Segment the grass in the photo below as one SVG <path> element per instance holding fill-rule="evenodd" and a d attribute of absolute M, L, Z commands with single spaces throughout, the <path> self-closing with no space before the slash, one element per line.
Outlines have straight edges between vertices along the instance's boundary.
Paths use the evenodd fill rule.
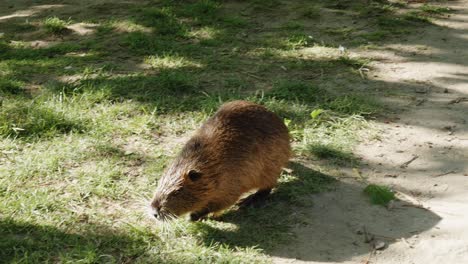
<path fill-rule="evenodd" d="M 70 20 L 66 21 L 61 19 L 57 17 L 49 17 L 45 19 L 43 23 L 45 30 L 50 33 L 56 34 L 60 34 L 66 31 L 67 30 L 67 26 L 72 22 Z"/>
<path fill-rule="evenodd" d="M 381 15 L 364 18 L 351 10 L 359 10 L 364 4 L 359 1 L 347 1 L 332 5 L 302 1 L 291 3 L 277 0 L 230 3 L 219 1 L 160 1 L 156 3 L 119 1 L 108 3 L 98 2 L 54 9 L 55 18 L 41 11 L 29 17 L 3 21 L 0 48 L 0 260 L 7 262 L 34 262 L 247 263 L 268 263 L 275 248 L 295 239 L 290 227 L 303 221 L 310 194 L 330 189 L 334 181 L 332 170 L 338 166 L 359 166 L 352 149 L 359 141 L 373 133 L 368 118 L 383 111 L 382 107 L 366 87 L 370 81 L 362 78 L 358 70 L 371 64 L 371 60 L 340 52 L 338 46 L 351 47 L 358 41 L 384 41 L 400 35 L 403 29 L 416 31 L 422 25 L 394 12 L 407 6 L 373 6 Z M 193 224 L 181 219 L 165 226 L 157 225 L 146 213 L 146 207 L 160 175 L 187 137 L 224 102 L 238 99 L 250 100 L 264 105 L 283 118 L 291 133 L 296 159 L 290 166 L 293 171 L 281 175 L 280 183 L 263 209 L 230 210 L 219 221 L 211 220 Z M 349 21 L 360 20 L 352 27 L 322 28 L 335 20 L 333 10 L 342 12 Z M 82 36 L 67 27 L 72 19 L 77 23 L 92 23 L 93 33 Z M 27 9 L 30 3 L 20 0 L 10 12 Z M 311 167 L 306 165 L 318 159 L 330 161 Z M 287 14 L 297 14 L 297 21 Z M 71 15 L 69 20 L 59 19 Z M 360 34 L 372 35 L 360 38 Z"/>
<path fill-rule="evenodd" d="M 435 15 L 441 15 L 443 14 L 452 12 L 452 10 L 448 7 L 431 5 L 427 4 L 423 4 L 420 9 L 424 12 Z"/>
<path fill-rule="evenodd" d="M 386 206 L 389 202 L 395 199 L 395 194 L 387 187 L 373 184 L 369 184 L 364 190 L 364 192 L 370 199 L 370 200 L 373 204 Z"/>

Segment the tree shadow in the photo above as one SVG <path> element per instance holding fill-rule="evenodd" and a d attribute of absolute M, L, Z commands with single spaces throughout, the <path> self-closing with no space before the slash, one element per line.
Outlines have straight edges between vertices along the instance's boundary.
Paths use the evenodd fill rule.
<path fill-rule="evenodd" d="M 337 182 L 331 177 L 313 170 L 299 163 L 292 162 L 290 167 L 294 170 L 286 182 L 282 182 L 263 207 L 257 208 L 251 208 L 230 212 L 222 217 L 221 221 L 236 225 L 232 230 L 222 230 L 208 222 L 195 223 L 192 231 L 207 245 L 218 243 L 231 248 L 242 247 L 256 247 L 265 251 L 268 255 L 312 261 L 337 262 L 363 255 L 373 250 L 371 244 L 365 242 L 362 233 L 363 227 L 378 240 L 391 244 L 402 238 L 407 238 L 432 228 L 439 222 L 441 218 L 429 210 L 421 209 L 402 201 L 397 201 L 396 209 L 389 210 L 381 206 L 373 205 L 362 193 L 363 185 L 353 182 L 349 183 Z M 330 190 L 316 195 L 316 191 L 325 189 Z"/>
<path fill-rule="evenodd" d="M 114 230 L 109 230 L 105 227 L 99 226 L 93 226 L 90 231 L 78 234 L 65 231 L 53 226 L 40 225 L 24 222 L 20 222 L 7 218 L 2 218 L 0 222 L 0 258 L 3 263 L 13 263 L 20 262 L 37 263 L 50 261 L 59 262 L 71 262 L 78 260 L 85 260 L 91 263 L 114 262 L 124 263 L 133 262 L 144 257 L 145 253 L 144 249 L 141 245 L 155 239 L 149 235 L 144 238 L 140 236 L 133 237 L 127 234 L 118 233 Z"/>
<path fill-rule="evenodd" d="M 445 42 L 465 43 L 462 36 L 467 30 L 451 29 L 411 17 L 404 17 L 383 8 L 390 1 L 381 1 L 360 12 L 367 1 L 327 1 L 322 14 L 315 16 L 311 7 L 323 4 L 318 1 L 272 1 L 245 3 L 233 1 L 224 2 L 220 10 L 209 3 L 204 6 L 192 2 L 184 8 L 185 3 L 178 1 L 151 2 L 143 1 L 115 1 L 106 3 L 96 3 L 78 13 L 75 6 L 53 7 L 64 18 L 71 16 L 78 22 L 102 22 L 95 32 L 85 36 L 74 34 L 53 37 L 29 33 L 41 30 L 37 24 L 26 23 L 24 17 L 10 19 L 6 32 L 14 40 L 34 40 L 38 37 L 60 42 L 52 47 L 8 47 L 0 42 L 0 57 L 9 66 L 4 76 L 27 82 L 54 83 L 43 88 L 54 92 L 85 93 L 104 89 L 110 91 L 109 100 L 134 100 L 174 112 L 213 110 L 223 101 L 235 99 L 248 99 L 261 101 L 276 100 L 282 101 L 274 110 L 282 116 L 302 124 L 310 115 L 310 110 L 316 107 L 328 107 L 333 100 L 353 93 L 378 96 L 385 104 L 385 93 L 397 92 L 409 97 L 427 97 L 415 90 L 427 84 L 404 83 L 366 79 L 360 75 L 360 69 L 367 65 L 365 61 L 349 58 L 346 54 L 338 59 L 324 58 L 306 54 L 299 58 L 276 53 L 322 46 L 328 48 L 389 45 L 403 43 L 407 45 L 426 45 L 440 51 L 433 56 L 414 56 L 411 51 L 394 50 L 401 59 L 412 62 L 426 63 L 430 62 L 466 65 L 462 57 L 446 48 Z M 325 261 L 343 261 L 370 251 L 354 229 L 363 224 L 389 242 L 421 232 L 434 226 L 440 219 L 432 212 L 409 206 L 392 211 L 369 205 L 360 194 L 362 187 L 356 184 L 344 183 L 329 184 L 331 178 L 296 163 L 298 173 L 280 185 L 265 207 L 229 213 L 222 219 L 238 227 L 233 231 L 224 231 L 205 223 L 196 223 L 195 230 L 206 244 L 220 242 L 232 248 L 258 246 L 271 255 Z M 168 68 L 145 68 L 140 66 L 148 55 L 176 54 L 200 65 Z M 419 36 L 424 29 L 446 31 L 444 39 L 426 39 Z M 286 241 L 294 235 L 290 231 L 296 231 L 299 248 L 276 248 L 281 241 Z M 138 30 L 120 30 L 112 24 L 112 20 L 131 22 Z M 434 128 L 433 116 L 427 115 L 418 120 L 418 126 Z M 316 195 L 311 194 L 318 187 L 333 186 L 337 191 Z M 86 77 L 76 82 L 63 82 L 61 76 L 76 74 Z M 30 16 L 31 19 L 42 19 L 53 14 L 42 10 Z M 274 86 L 281 80 L 286 82 L 299 81 L 299 86 Z M 3 15 L 9 15 L 23 8 L 15 6 L 1 11 Z M 347 116 L 356 113 L 350 109 L 331 109 Z M 389 100 L 385 110 L 395 108 L 395 101 Z M 461 82 L 465 76 L 454 75 L 452 81 Z M 434 91 L 440 92 L 447 88 L 434 84 Z M 47 72 L 47 81 L 34 79 Z M 367 100 L 355 100 L 354 105 L 365 105 Z M 349 27 L 351 21 L 356 21 L 357 29 Z M 441 124 L 447 120 L 442 116 L 436 116 Z M 296 103 L 305 104 L 305 108 L 294 108 Z M 66 133 L 74 129 L 71 125 L 62 131 Z M 254 92 L 262 89 L 266 95 Z M 466 106 L 460 104 L 461 111 L 466 110 Z M 449 77 L 435 76 L 435 80 Z M 296 223 L 292 230 L 289 223 Z M 89 74 L 89 68 L 97 68 Z"/>

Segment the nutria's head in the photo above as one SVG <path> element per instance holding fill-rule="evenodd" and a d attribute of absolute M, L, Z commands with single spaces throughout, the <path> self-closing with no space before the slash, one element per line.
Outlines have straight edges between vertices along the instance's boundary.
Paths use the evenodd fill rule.
<path fill-rule="evenodd" d="M 213 176 L 217 175 L 204 154 L 206 146 L 198 138 L 192 138 L 184 147 L 181 152 L 159 180 L 155 195 L 151 203 L 151 212 L 156 219 L 164 221 L 187 213 L 201 210 L 206 206 L 210 196 L 215 192 L 216 185 L 216 181 Z"/>

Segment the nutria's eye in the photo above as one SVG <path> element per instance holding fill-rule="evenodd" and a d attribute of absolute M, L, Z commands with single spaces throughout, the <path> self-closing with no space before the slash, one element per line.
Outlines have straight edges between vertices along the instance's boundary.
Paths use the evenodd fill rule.
<path fill-rule="evenodd" d="M 191 181 L 196 181 L 201 178 L 202 175 L 203 174 L 194 170 L 190 170 L 188 173 L 188 177 L 189 177 Z"/>

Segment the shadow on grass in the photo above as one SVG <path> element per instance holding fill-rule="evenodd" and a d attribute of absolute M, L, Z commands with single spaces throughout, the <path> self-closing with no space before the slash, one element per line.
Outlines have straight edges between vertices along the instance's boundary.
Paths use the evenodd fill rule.
<path fill-rule="evenodd" d="M 71 262 L 79 260 L 89 263 L 99 263 L 108 262 L 129 263 L 145 256 L 145 247 L 141 246 L 155 239 L 149 235 L 132 237 L 126 234 L 120 234 L 102 227 L 93 226 L 94 230 L 87 232 L 78 234 L 70 233 L 52 226 L 38 225 L 30 223 L 20 222 L 8 218 L 6 219 L 0 219 L 0 258 L 3 263 L 14 263 L 18 262 L 37 263 L 48 261 L 59 262 Z"/>
<path fill-rule="evenodd" d="M 346 151 L 332 145 L 328 145 L 316 143 L 317 144 L 310 144 L 306 145 L 304 149 L 301 152 L 302 155 L 311 155 L 319 159 L 326 160 L 334 164 L 345 166 L 357 166 L 359 163 L 359 157 L 354 156 L 352 152 Z"/>
<path fill-rule="evenodd" d="M 246 99 L 266 104 L 283 117 L 297 124 L 308 122 L 310 113 L 314 108 L 322 108 L 346 115 L 374 113 L 378 104 L 369 99 L 367 95 L 355 91 L 350 87 L 339 90 L 335 84 L 342 79 L 342 89 L 349 85 L 350 78 L 357 84 L 362 84 L 358 70 L 366 65 L 367 61 L 345 55 L 337 58 L 292 57 L 282 54 L 299 49 L 320 46 L 337 48 L 344 40 L 358 36 L 351 35 L 358 31 L 325 29 L 308 15 L 299 17 L 296 25 L 283 20 L 267 23 L 263 20 L 273 13 L 280 17 L 286 9 L 302 7 L 302 1 L 292 1 L 287 5 L 282 1 L 244 3 L 240 6 L 216 1 L 185 2 L 163 1 L 156 4 L 143 1 L 134 3 L 116 1 L 118 3 L 98 3 L 82 6 L 89 11 L 75 15 L 78 22 L 93 20 L 97 25 L 94 32 L 83 36 L 72 34 L 52 38 L 56 45 L 35 47 L 9 41 L 32 38 L 26 33 L 13 30 L 23 24 L 24 28 L 36 29 L 38 38 L 51 38 L 38 28 L 15 17 L 1 21 L 7 28 L 4 40 L 0 41 L 0 58 L 4 60 L 4 76 L 10 79 L 0 84 L 12 96 L 28 84 L 40 84 L 44 90 L 50 89 L 55 92 L 88 93 L 105 90 L 108 94 L 107 100 L 137 100 L 163 112 L 204 111 L 210 112 L 217 108 L 222 102 L 235 99 Z M 346 11 L 351 18 L 366 17 L 366 24 L 375 24 L 377 28 L 392 33 L 390 29 L 417 30 L 422 23 L 400 16 L 396 10 L 404 7 L 385 1 L 374 1 L 368 6 L 366 1 L 340 1 L 340 3 L 308 3 L 315 8 L 322 8 L 325 14 L 333 14 Z M 197 64 L 177 65 L 166 68 L 145 68 L 140 65 L 150 56 L 173 59 L 171 55 Z M 48 15 L 43 8 L 30 15 L 31 19 L 43 21 Z M 73 7 L 64 5 L 49 8 L 68 14 Z M 22 9 L 22 4 L 8 6 L 10 14 Z M 62 81 L 70 76 L 78 75 L 78 81 Z M 325 42 L 321 38 L 331 32 L 333 37 Z M 325 90 L 322 86 L 329 82 L 334 86 Z M 242 15 L 236 16 L 232 10 L 243 10 Z M 125 31 L 118 27 L 120 22 L 127 25 Z M 319 39 L 309 39 L 310 35 L 319 36 Z M 112 12 L 103 15 L 104 10 Z M 272 10 L 271 6 L 280 6 Z"/>
<path fill-rule="evenodd" d="M 362 193 L 363 188 L 357 185 L 337 182 L 331 177 L 313 170 L 299 163 L 291 162 L 290 166 L 293 172 L 284 176 L 276 191 L 269 198 L 264 206 L 259 208 L 249 208 L 230 212 L 223 216 L 221 221 L 232 223 L 237 227 L 229 231 L 218 229 L 212 221 L 195 223 L 190 230 L 208 246 L 217 243 L 230 248 L 254 246 L 263 250 L 269 255 L 287 258 L 296 258 L 308 261 L 343 261 L 367 253 L 371 250 L 368 244 L 364 243 L 364 238 L 355 231 L 365 225 L 372 234 L 382 235 L 378 238 L 391 243 L 402 237 L 410 237 L 433 227 L 441 219 L 431 211 L 403 206 L 410 206 L 403 202 L 397 202 L 405 209 L 391 212 L 383 207 L 372 205 Z M 318 195 L 315 193 L 325 190 L 332 191 Z"/>
<path fill-rule="evenodd" d="M 83 120 L 79 118 L 71 118 L 65 113 L 56 109 L 42 106 L 40 103 L 33 102 L 28 104 L 19 103 L 5 106 L 0 109 L 0 135 L 17 137 L 21 138 L 26 137 L 45 137 L 52 136 L 58 133 L 62 134 L 71 133 L 69 132 L 82 133 L 88 129 L 86 120 Z"/>
<path fill-rule="evenodd" d="M 292 162 L 289 167 L 294 171 L 290 174 L 284 174 L 277 189 L 270 195 L 264 205 L 258 208 L 249 207 L 231 211 L 221 217 L 220 221 L 236 224 L 237 229 L 233 231 L 220 230 L 213 226 L 204 222 L 196 222 L 192 227 L 194 232 L 208 245 L 214 242 L 218 242 L 233 247 L 248 247 L 257 246 L 263 249 L 270 249 L 285 241 L 291 240 L 290 225 L 299 220 L 298 209 L 304 206 L 310 206 L 307 196 L 325 190 L 332 188 L 335 179 L 326 175 L 312 170 L 298 163 Z"/>

